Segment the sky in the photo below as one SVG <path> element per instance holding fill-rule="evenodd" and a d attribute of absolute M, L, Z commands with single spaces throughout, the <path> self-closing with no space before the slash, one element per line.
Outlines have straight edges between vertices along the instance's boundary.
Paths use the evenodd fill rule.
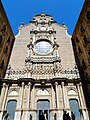
<path fill-rule="evenodd" d="M 14 33 L 14 35 L 18 34 L 18 28 L 23 21 L 25 25 L 29 24 L 29 23 L 33 18 L 35 15 L 40 14 L 43 12 L 46 14 L 53 16 L 54 20 L 58 22 L 57 23 L 61 25 L 64 22 L 68 28 L 68 32 L 71 36 L 73 32 L 77 21 L 81 11 L 82 7 L 84 3 L 84 0 L 2 0 L 3 5 L 5 10 L 11 26 Z"/>

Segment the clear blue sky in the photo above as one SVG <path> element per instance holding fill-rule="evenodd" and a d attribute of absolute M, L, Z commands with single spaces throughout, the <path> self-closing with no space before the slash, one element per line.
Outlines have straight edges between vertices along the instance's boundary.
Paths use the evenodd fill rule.
<path fill-rule="evenodd" d="M 62 24 L 63 22 L 67 25 L 68 29 L 68 33 L 72 35 L 73 32 L 77 21 L 81 11 L 84 1 L 85 0 L 2 0 L 3 5 L 4 7 L 9 20 L 12 28 L 15 35 L 18 33 L 18 27 L 20 26 L 21 22 L 25 22 L 23 23 L 27 24 L 32 20 L 35 15 L 42 13 L 42 11 L 45 13 L 53 16 L 55 21 L 57 21 L 58 24 Z"/>

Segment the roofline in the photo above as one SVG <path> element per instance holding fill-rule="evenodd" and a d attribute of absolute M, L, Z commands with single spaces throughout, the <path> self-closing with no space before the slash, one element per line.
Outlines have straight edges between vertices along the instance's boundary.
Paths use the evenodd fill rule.
<path fill-rule="evenodd" d="M 72 37 L 72 39 L 77 29 L 79 23 L 82 19 L 81 18 L 83 15 L 83 10 L 84 10 L 87 3 L 89 2 L 90 4 L 90 1 L 89 0 L 85 0 L 85 1 L 82 8 L 79 16 L 77 21 L 73 32 Z"/>
<path fill-rule="evenodd" d="M 1 0 L 0 1 L 1 7 L 3 10 L 5 17 L 6 21 L 10 24 L 8 24 L 9 26 L 11 31 L 14 38 L 15 40 L 14 34 L 12 29 L 8 18 L 5 11 L 2 3 Z"/>
<path fill-rule="evenodd" d="M 45 14 L 45 16 L 53 17 L 51 15 Z M 38 14 L 33 17 L 41 16 L 41 14 Z"/>

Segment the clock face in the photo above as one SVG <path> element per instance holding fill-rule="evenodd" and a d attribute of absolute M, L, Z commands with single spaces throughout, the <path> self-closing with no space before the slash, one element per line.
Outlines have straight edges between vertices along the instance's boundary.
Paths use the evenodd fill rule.
<path fill-rule="evenodd" d="M 44 40 L 37 42 L 34 47 L 34 51 L 38 54 L 44 55 L 49 54 L 52 50 L 52 45 L 48 42 Z"/>

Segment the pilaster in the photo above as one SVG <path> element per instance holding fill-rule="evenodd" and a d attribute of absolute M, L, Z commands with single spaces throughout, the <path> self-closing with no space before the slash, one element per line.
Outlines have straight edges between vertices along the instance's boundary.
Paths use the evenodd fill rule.
<path fill-rule="evenodd" d="M 83 107 L 84 111 L 84 119 L 87 120 L 88 117 L 89 119 L 89 117 L 86 106 L 84 95 L 82 87 L 82 83 L 80 81 L 80 89 L 83 102 L 84 108 Z"/>
<path fill-rule="evenodd" d="M 80 104 L 80 108 L 82 112 L 81 112 L 83 116 L 83 118 L 84 120 L 88 120 L 88 116 L 85 115 L 87 115 L 85 106 L 85 102 L 83 97 L 83 93 L 81 83 L 80 83 L 76 85 L 78 86 L 77 87 L 79 98 Z"/>
<path fill-rule="evenodd" d="M 36 106 L 35 105 L 35 85 L 33 86 L 32 97 L 32 109 L 34 110 Z"/>
<path fill-rule="evenodd" d="M 1 92 L 0 101 L 0 110 L 2 110 L 2 106 L 5 93 L 6 88 L 6 84 L 4 82 L 3 85 Z"/>
<path fill-rule="evenodd" d="M 30 118 L 29 114 L 30 104 L 31 90 L 31 82 L 29 82 L 28 85 L 28 91 L 27 100 L 27 104 L 26 111 L 24 111 L 23 118 L 23 120 L 29 120 L 29 116 Z"/>
<path fill-rule="evenodd" d="M 59 103 L 58 90 L 58 82 L 55 82 L 56 95 L 56 107 L 59 108 Z"/>
<path fill-rule="evenodd" d="M 31 108 L 30 107 L 30 101 L 31 97 L 30 99 L 31 95 L 31 85 L 32 85 L 30 81 L 28 84 L 28 92 L 27 105 L 27 109 Z"/>
<path fill-rule="evenodd" d="M 68 100 L 67 93 L 66 89 L 64 85 L 64 82 L 60 83 L 62 84 L 62 87 L 63 99 L 64 104 L 63 105 L 64 109 L 67 110 L 69 109 L 69 104 Z"/>
<path fill-rule="evenodd" d="M 1 97 L 0 98 L 1 98 L 0 102 L 1 100 L 0 105 L 1 112 L 0 115 L 0 120 L 2 120 L 4 109 L 5 111 L 5 106 L 7 97 L 8 89 L 8 84 L 7 86 L 4 82 L 3 85 L 1 93 Z"/>
<path fill-rule="evenodd" d="M 52 85 L 52 109 L 54 109 L 55 103 L 54 99 L 55 100 L 54 96 L 55 98 L 54 94 L 54 90 Z"/>
<path fill-rule="evenodd" d="M 22 109 L 23 99 L 24 87 L 24 82 L 22 82 L 22 85 L 19 91 L 18 101 L 17 102 L 17 106 L 15 114 L 15 120 L 22 120 Z"/>

